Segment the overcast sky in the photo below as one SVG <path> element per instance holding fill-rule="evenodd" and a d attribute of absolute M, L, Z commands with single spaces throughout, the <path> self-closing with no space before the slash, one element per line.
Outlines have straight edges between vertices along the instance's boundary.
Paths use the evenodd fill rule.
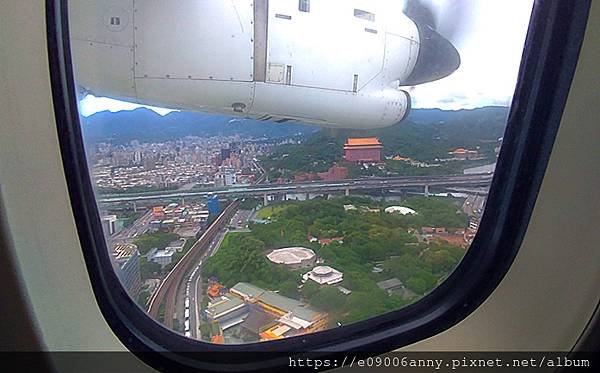
<path fill-rule="evenodd" d="M 455 17 L 448 17 L 448 22 L 440 24 L 440 32 L 444 33 L 447 28 L 453 29 L 451 38 L 461 56 L 461 67 L 451 75 L 438 81 L 418 86 L 411 90 L 414 108 L 439 108 L 453 110 L 494 105 L 509 106 L 515 86 L 532 8 L 534 0 L 473 0 L 469 1 L 449 0 L 441 3 L 440 9 L 443 15 L 444 10 L 457 14 L 458 22 Z M 463 5 L 460 10 L 451 9 L 456 2 Z"/>
<path fill-rule="evenodd" d="M 421 0 L 433 4 L 440 18 L 439 32 L 449 37 L 461 55 L 461 67 L 450 76 L 438 81 L 410 88 L 414 108 L 439 108 L 448 110 L 469 109 L 485 106 L 495 105 L 508 106 L 513 94 L 532 7 L 533 0 Z M 99 111 L 107 110 L 111 111 L 132 110 L 141 106 L 102 97 L 87 96 L 80 103 L 81 114 L 87 116 Z M 163 116 L 171 110 L 149 107 Z"/>

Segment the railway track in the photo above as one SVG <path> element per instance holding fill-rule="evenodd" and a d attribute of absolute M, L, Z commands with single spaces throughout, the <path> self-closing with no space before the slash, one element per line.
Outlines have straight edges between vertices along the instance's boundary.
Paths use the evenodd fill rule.
<path fill-rule="evenodd" d="M 164 325 L 172 329 L 173 327 L 173 317 L 176 304 L 177 292 L 180 285 L 185 275 L 197 261 L 200 256 L 217 233 L 231 218 L 240 205 L 240 201 L 236 200 L 227 206 L 184 256 L 167 275 L 153 294 L 150 300 L 149 305 L 148 312 L 153 318 L 157 319 L 161 304 L 165 303 Z"/>

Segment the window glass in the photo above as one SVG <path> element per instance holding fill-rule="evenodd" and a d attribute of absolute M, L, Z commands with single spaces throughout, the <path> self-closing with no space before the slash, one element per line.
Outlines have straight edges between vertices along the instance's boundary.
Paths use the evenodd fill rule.
<path fill-rule="evenodd" d="M 69 2 L 70 36 L 82 128 L 93 186 L 113 268 L 133 299 L 157 321 L 188 337 L 214 343 L 237 344 L 275 340 L 346 325 L 397 310 L 423 298 L 447 278 L 461 260 L 477 233 L 502 141 L 533 0 L 459 2 L 421 1 L 418 8 L 393 0 L 369 1 L 370 11 L 360 10 L 362 1 L 334 0 L 323 2 L 310 20 L 277 18 L 295 9 L 295 0 L 278 0 L 265 6 L 247 7 L 247 2 L 182 0 L 177 2 L 136 2 L 133 9 L 117 1 Z M 355 17 L 374 22 L 377 13 L 377 31 L 347 16 L 353 9 Z M 310 12 L 310 0 L 299 0 L 298 11 Z M 434 27 L 424 14 L 435 15 Z"/>

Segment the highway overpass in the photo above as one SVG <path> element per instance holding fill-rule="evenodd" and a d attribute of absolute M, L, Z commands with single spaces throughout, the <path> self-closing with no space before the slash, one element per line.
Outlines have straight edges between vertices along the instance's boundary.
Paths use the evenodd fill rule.
<path fill-rule="evenodd" d="M 493 174 L 485 174 L 422 176 L 352 179 L 337 181 L 319 181 L 298 183 L 276 184 L 265 184 L 242 186 L 235 186 L 197 190 L 179 191 L 170 191 L 155 193 L 122 194 L 102 195 L 97 200 L 102 203 L 109 203 L 150 200 L 156 200 L 170 198 L 181 198 L 203 196 L 214 194 L 224 197 L 264 196 L 300 193 L 324 193 L 343 192 L 347 194 L 351 191 L 358 190 L 413 188 L 423 188 L 427 192 L 430 187 L 485 187 L 490 186 Z"/>

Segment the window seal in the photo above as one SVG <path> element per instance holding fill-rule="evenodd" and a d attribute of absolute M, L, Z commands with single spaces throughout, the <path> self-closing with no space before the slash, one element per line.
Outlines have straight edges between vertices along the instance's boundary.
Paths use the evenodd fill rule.
<path fill-rule="evenodd" d="M 279 358 L 306 351 L 326 353 L 345 352 L 372 354 L 384 353 L 435 335 L 457 324 L 480 306 L 502 280 L 516 256 L 529 222 L 563 112 L 583 40 L 591 1 L 536 0 L 520 67 L 519 77 L 508 120 L 506 131 L 479 231 L 462 261 L 446 280 L 421 300 L 402 309 L 351 325 L 282 340 L 244 345 L 216 345 L 189 339 L 167 329 L 150 318 L 126 293 L 111 267 L 88 169 L 80 126 L 68 31 L 67 0 L 46 0 L 46 29 L 51 87 L 61 155 L 74 218 L 93 290 L 100 309 L 108 324 L 124 345 L 149 365 L 161 370 L 192 370 L 199 369 L 245 371 L 268 368 L 273 369 L 286 365 L 289 361 L 254 353 L 230 354 L 234 352 L 268 351 L 280 353 Z M 196 355 L 185 354 L 193 351 L 201 351 Z"/>

